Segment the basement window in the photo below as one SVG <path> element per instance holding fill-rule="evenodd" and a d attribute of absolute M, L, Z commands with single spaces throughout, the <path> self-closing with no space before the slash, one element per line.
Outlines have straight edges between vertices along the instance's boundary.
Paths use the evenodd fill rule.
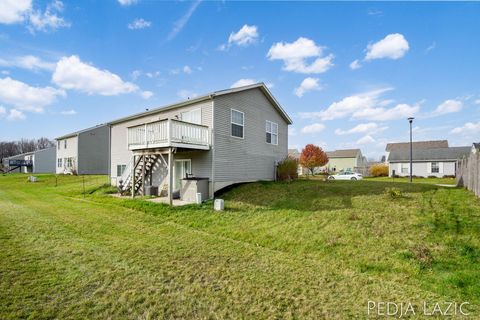
<path fill-rule="evenodd" d="M 233 137 L 244 138 L 244 113 L 240 111 L 234 110 L 236 109 L 231 109 L 231 136 Z"/>
<path fill-rule="evenodd" d="M 118 177 L 122 176 L 126 168 L 126 165 L 117 165 L 117 177 Z"/>

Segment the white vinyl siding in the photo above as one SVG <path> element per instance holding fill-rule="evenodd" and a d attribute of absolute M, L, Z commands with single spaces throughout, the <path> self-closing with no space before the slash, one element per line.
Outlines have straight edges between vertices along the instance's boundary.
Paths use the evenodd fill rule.
<path fill-rule="evenodd" d="M 277 123 L 266 120 L 266 142 L 270 144 L 277 145 L 278 145 L 278 125 Z"/>
<path fill-rule="evenodd" d="M 240 111 L 233 109 L 231 109 L 231 134 L 233 137 L 244 138 L 244 123 L 245 125 L 244 118 L 244 113 Z"/>
<path fill-rule="evenodd" d="M 198 124 L 200 124 L 202 123 L 202 119 L 201 108 L 197 108 L 199 109 L 196 109 L 184 112 L 181 113 L 181 120 L 187 122 Z"/>

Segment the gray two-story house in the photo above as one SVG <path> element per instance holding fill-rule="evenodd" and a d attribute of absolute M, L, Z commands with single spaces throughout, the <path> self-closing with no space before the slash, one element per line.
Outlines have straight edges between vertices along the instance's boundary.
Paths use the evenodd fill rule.
<path fill-rule="evenodd" d="M 159 196 L 164 192 L 171 198 L 178 193 L 183 197 L 186 188 L 190 184 L 201 180 L 207 183 L 207 196 L 211 198 L 215 192 L 225 187 L 236 183 L 275 179 L 276 163 L 287 156 L 288 138 L 288 125 L 293 122 L 264 84 L 260 83 L 247 86 L 214 92 L 189 100 L 144 112 L 110 122 L 111 137 L 110 156 L 110 178 L 113 185 L 121 185 L 124 190 L 133 194 L 144 194 L 145 188 L 150 186 L 157 187 Z"/>
<path fill-rule="evenodd" d="M 110 129 L 108 124 L 97 125 L 97 126 L 67 134 L 56 138 L 57 145 L 56 148 L 56 161 L 55 165 L 57 174 L 109 174 L 109 161 L 110 153 L 109 149 L 110 141 Z"/>

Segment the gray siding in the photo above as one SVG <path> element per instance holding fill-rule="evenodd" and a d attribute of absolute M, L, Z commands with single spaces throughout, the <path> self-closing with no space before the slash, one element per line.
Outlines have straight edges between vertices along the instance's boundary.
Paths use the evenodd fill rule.
<path fill-rule="evenodd" d="M 428 162 L 413 162 L 412 167 L 412 174 L 416 176 L 428 177 L 429 176 L 443 177 L 445 175 L 456 175 L 456 162 L 452 161 L 443 162 L 441 161 L 436 161 L 443 163 L 443 170 L 438 173 L 433 173 L 429 172 L 428 167 L 431 162 L 427 161 Z M 409 173 L 401 173 L 401 165 L 403 163 L 398 162 L 389 162 L 389 176 L 392 176 L 392 171 L 395 170 L 395 174 L 399 176 L 409 176 Z M 405 165 L 409 167 L 409 162 L 403 162 L 404 166 Z"/>
<path fill-rule="evenodd" d="M 78 174 L 108 174 L 109 162 L 109 155 L 110 129 L 108 125 L 103 125 L 84 132 L 79 133 L 78 138 Z"/>
<path fill-rule="evenodd" d="M 246 91 L 220 96 L 214 98 L 214 171 L 215 191 L 229 184 L 241 182 L 264 180 L 275 180 L 275 162 L 285 158 L 288 153 L 288 124 L 281 116 L 265 96 L 260 89 L 256 88 Z M 231 108 L 244 113 L 244 139 L 237 138 L 231 136 Z M 265 127 L 267 119 L 278 124 L 278 145 L 273 145 L 266 143 L 266 134 Z"/>
<path fill-rule="evenodd" d="M 55 173 L 56 169 L 56 147 L 52 147 L 47 149 L 39 150 L 34 153 L 34 165 L 33 169 L 34 173 Z"/>

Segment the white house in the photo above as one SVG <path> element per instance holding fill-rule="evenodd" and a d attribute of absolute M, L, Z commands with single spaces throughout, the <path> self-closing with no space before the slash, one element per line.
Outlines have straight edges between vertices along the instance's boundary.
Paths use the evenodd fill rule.
<path fill-rule="evenodd" d="M 448 140 L 434 140 L 430 141 L 416 141 L 412 143 L 413 149 L 427 149 L 444 148 L 448 148 Z M 387 165 L 389 161 L 389 156 L 392 151 L 406 150 L 409 151 L 410 147 L 410 142 L 400 142 L 398 143 L 387 143 L 385 151 L 386 151 L 385 162 Z"/>

